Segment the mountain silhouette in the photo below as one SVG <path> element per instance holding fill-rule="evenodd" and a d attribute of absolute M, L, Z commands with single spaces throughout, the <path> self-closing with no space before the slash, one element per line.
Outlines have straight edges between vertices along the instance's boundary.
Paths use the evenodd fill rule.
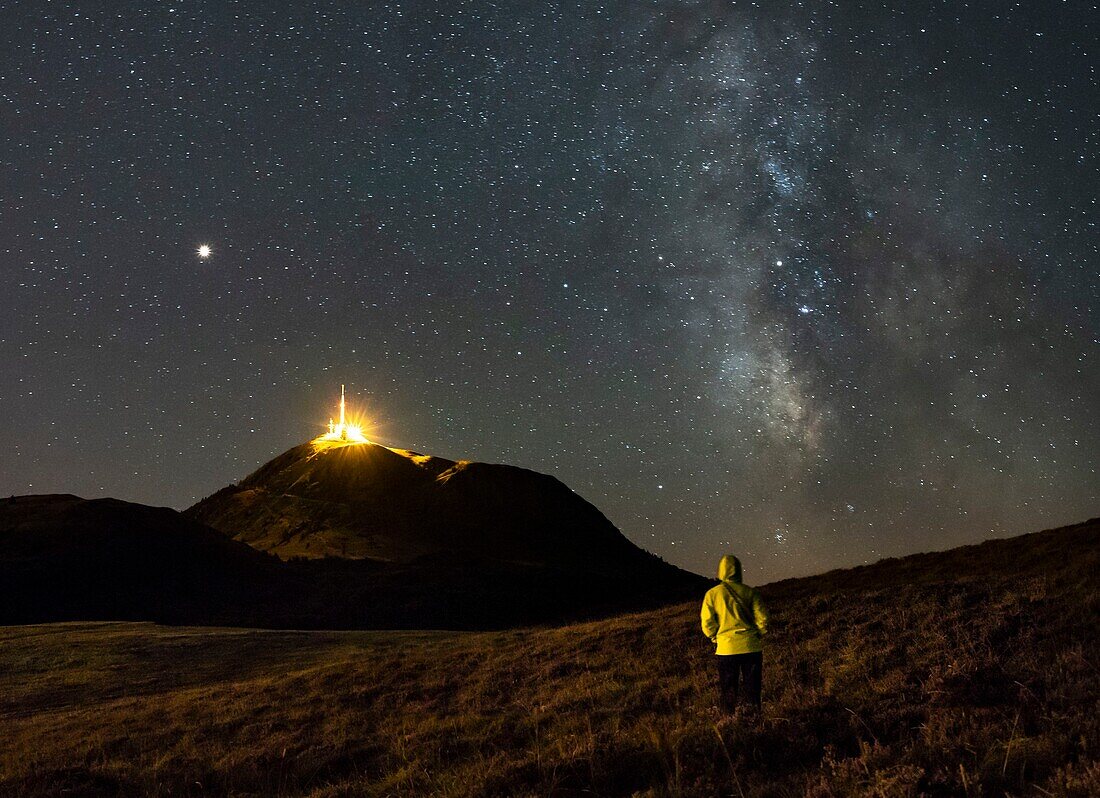
<path fill-rule="evenodd" d="M 254 624 L 293 593 L 294 576 L 277 559 L 228 538 L 171 510 L 109 499 L 86 500 L 70 495 L 38 495 L 0 499 L 0 624 L 74 620 L 156 620 L 167 623 Z"/>
<path fill-rule="evenodd" d="M 510 466 L 447 460 L 371 444 L 332 446 L 301 445 L 275 458 L 240 483 L 221 490 L 183 513 L 110 499 L 84 500 L 74 496 L 29 496 L 0 500 L 0 624 L 67 620 L 149 620 L 170 623 L 298 628 L 423 628 L 484 629 L 579 620 L 656 607 L 696 595 L 710 582 L 677 568 L 632 544 L 593 506 L 553 477 Z"/>
<path fill-rule="evenodd" d="M 408 563 L 422 556 L 446 553 L 522 563 L 555 564 L 587 569 L 625 571 L 646 563 L 676 581 L 685 574 L 633 545 L 601 512 L 554 477 L 513 466 L 451 460 L 373 444 L 318 446 L 307 442 L 271 460 L 237 485 L 229 486 L 185 511 L 188 516 L 254 547 L 287 558 L 334 557 Z"/>

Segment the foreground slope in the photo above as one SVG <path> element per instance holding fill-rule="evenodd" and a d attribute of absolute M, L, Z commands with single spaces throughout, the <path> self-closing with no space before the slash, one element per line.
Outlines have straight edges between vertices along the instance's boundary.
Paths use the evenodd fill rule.
<path fill-rule="evenodd" d="M 1100 794 L 1100 586 L 1100 522 L 764 587 L 775 621 L 765 666 L 764 715 L 758 724 L 716 718 L 711 653 L 698 632 L 696 602 L 564 628 L 482 633 L 380 632 L 343 633 L 161 628 L 135 624 L 12 627 L 0 632 L 0 795 L 427 795 L 737 795 L 778 796 L 1033 795 L 1090 796 Z"/>

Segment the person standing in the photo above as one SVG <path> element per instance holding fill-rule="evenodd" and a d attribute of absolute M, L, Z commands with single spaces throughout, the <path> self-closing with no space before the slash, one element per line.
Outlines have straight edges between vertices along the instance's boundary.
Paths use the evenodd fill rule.
<path fill-rule="evenodd" d="M 719 707 L 723 712 L 732 713 L 737 705 L 740 691 L 749 705 L 759 709 L 761 702 L 763 637 L 767 634 L 768 614 L 756 589 L 742 583 L 741 561 L 733 555 L 724 555 L 720 561 L 718 571 L 719 584 L 706 592 L 701 611 L 702 632 L 715 644 L 718 664 Z"/>

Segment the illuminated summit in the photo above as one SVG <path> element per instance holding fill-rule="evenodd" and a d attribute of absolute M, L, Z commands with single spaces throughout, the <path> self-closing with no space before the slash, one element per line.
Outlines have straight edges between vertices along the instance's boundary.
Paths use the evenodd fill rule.
<path fill-rule="evenodd" d="M 313 444 L 322 444 L 337 445 L 370 443 L 362 431 L 362 424 L 348 419 L 346 409 L 345 386 L 341 384 L 341 394 L 339 406 L 339 422 L 334 421 L 331 417 L 328 423 L 328 432 L 314 439 Z"/>

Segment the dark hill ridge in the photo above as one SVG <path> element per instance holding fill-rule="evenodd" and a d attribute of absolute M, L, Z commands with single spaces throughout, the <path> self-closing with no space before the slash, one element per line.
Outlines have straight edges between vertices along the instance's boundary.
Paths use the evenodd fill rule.
<path fill-rule="evenodd" d="M 333 556 L 408 562 L 420 556 L 448 552 L 497 560 L 622 570 L 646 561 L 656 567 L 656 559 L 634 546 L 592 505 L 553 477 L 513 466 L 449 460 L 373 444 L 330 446 L 307 443 L 296 447 L 270 461 L 237 485 L 225 488 L 185 511 L 188 516 L 250 545 L 284 558 Z"/>
<path fill-rule="evenodd" d="M 660 606 L 693 595 L 709 583 L 633 547 L 624 537 L 617 556 L 536 561 L 503 560 L 474 552 L 437 551 L 401 561 L 333 558 L 282 560 L 229 537 L 173 510 L 106 499 L 89 501 L 66 495 L 16 497 L 0 500 L 0 625 L 75 620 L 146 620 L 176 624 L 316 629 L 416 628 L 425 629 L 489 629 L 586 619 Z"/>
<path fill-rule="evenodd" d="M 1016 574 L 1023 581 L 1055 571 L 1067 578 L 1083 578 L 1093 573 L 1100 553 L 1100 516 L 1081 523 L 1008 538 L 995 539 L 942 551 L 930 552 L 885 559 L 866 565 L 834 570 L 818 575 L 783 580 L 768 584 L 765 589 L 769 596 L 785 600 L 842 592 L 892 590 L 901 586 L 952 583 Z"/>
<path fill-rule="evenodd" d="M 85 500 L 71 495 L 40 495 L 0 499 L 0 623 L 25 623 L 64 620 L 156 620 L 169 623 L 206 623 L 212 625 L 252 624 L 263 615 L 262 608 L 280 605 L 285 597 L 295 593 L 293 577 L 277 559 L 230 539 L 167 508 L 157 508 L 110 499 Z"/>

